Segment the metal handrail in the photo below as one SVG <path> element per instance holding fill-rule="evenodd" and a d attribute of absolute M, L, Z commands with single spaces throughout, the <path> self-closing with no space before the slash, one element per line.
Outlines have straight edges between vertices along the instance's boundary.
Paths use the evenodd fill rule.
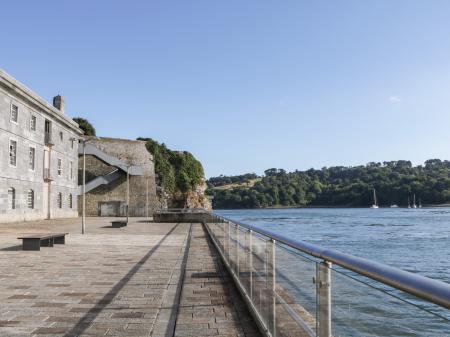
<path fill-rule="evenodd" d="M 227 218 L 213 213 L 214 216 L 224 221 L 238 225 L 272 239 L 312 256 L 335 264 L 364 276 L 372 279 L 430 302 L 445 308 L 450 309 L 450 284 L 396 268 L 380 263 L 341 252 L 336 250 L 324 248 L 317 245 L 299 240 L 293 240 L 285 236 L 244 223 Z"/>

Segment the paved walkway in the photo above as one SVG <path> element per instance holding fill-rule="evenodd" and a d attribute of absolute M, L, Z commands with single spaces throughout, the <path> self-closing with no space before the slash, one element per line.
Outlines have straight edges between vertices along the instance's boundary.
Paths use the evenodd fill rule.
<path fill-rule="evenodd" d="M 160 337 L 185 336 L 259 336 L 255 326 L 224 269 L 200 224 L 155 224 L 142 219 L 134 219 L 126 228 L 112 229 L 107 219 L 88 219 L 87 234 L 81 236 L 79 220 L 65 220 L 20 224 L 0 224 L 0 336 L 50 336 L 54 337 L 95 336 L 156 336 Z M 22 251 L 17 236 L 24 233 L 49 232 L 69 231 L 66 245 L 56 245 L 52 248 L 43 248 L 39 251 Z"/>

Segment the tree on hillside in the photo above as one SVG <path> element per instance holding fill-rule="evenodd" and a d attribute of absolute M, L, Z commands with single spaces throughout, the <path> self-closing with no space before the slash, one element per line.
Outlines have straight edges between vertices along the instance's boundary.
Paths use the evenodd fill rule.
<path fill-rule="evenodd" d="M 173 151 L 167 148 L 164 143 L 161 144 L 150 138 L 138 138 L 138 140 L 146 141 L 147 150 L 154 156 L 155 164 L 155 171 L 159 179 L 158 183 L 168 192 L 173 193 L 181 192 L 183 194 L 187 193 L 203 182 L 204 178 L 204 171 L 200 162 L 190 153 L 186 151 Z"/>
<path fill-rule="evenodd" d="M 96 131 L 93 125 L 86 119 L 79 117 L 75 117 L 77 118 L 73 118 L 73 119 L 79 126 L 84 132 L 84 135 L 89 136 L 96 136 Z"/>
<path fill-rule="evenodd" d="M 267 170 L 262 178 L 246 188 L 242 184 L 225 189 L 216 187 L 228 184 L 237 179 L 242 180 L 246 175 L 210 178 L 208 182 L 209 189 L 208 194 L 213 197 L 213 208 L 253 208 L 273 206 L 345 206 L 368 207 L 373 201 L 373 190 L 375 188 L 380 206 L 388 206 L 394 204 L 401 206 L 407 206 L 408 198 L 412 201 L 414 195 L 424 204 L 441 204 L 450 203 L 450 162 L 446 160 L 432 159 L 425 162 L 425 165 L 413 166 L 410 161 L 402 160 L 379 163 L 373 162 L 363 165 L 351 167 L 338 166 L 329 168 L 325 167 L 320 170 L 311 169 L 304 171 L 287 172 L 281 169 L 273 168 Z"/>

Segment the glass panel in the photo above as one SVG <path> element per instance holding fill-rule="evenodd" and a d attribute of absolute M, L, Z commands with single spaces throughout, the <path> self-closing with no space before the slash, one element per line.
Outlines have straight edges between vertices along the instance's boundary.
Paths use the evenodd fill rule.
<path fill-rule="evenodd" d="M 423 310 L 390 294 L 374 288 L 349 277 L 335 270 L 331 270 L 331 288 L 332 336 L 359 336 L 364 337 L 373 336 L 392 337 L 415 336 L 440 337 L 448 335 L 450 328 L 450 321 Z"/>
<path fill-rule="evenodd" d="M 320 335 L 329 326 L 327 317 L 331 318 L 331 336 L 358 336 L 401 337 L 412 336 L 441 337 L 449 335 L 450 327 L 449 319 L 429 312 L 396 297 L 398 293 L 403 299 L 422 304 L 426 309 L 436 308 L 409 295 L 388 287 L 382 284 L 347 271 L 337 266 L 333 269 L 329 269 L 318 260 L 282 244 L 275 244 L 266 237 L 233 224 L 221 223 L 209 227 L 219 246 L 229 260 L 229 265 L 238 277 L 263 324 L 274 337 L 309 336 Z M 446 315 L 447 311 L 441 308 L 437 308 L 438 314 Z"/>
<path fill-rule="evenodd" d="M 266 280 L 265 275 L 266 274 L 265 267 L 266 256 L 265 252 L 266 246 L 265 240 L 258 235 L 254 234 L 252 238 L 252 290 L 250 294 L 256 309 L 261 316 L 266 325 L 266 317 L 263 317 L 264 302 L 265 280 Z"/>
<path fill-rule="evenodd" d="M 276 336 L 311 336 L 315 335 L 316 325 L 316 286 L 314 282 L 316 275 L 316 262 L 309 259 L 290 248 L 283 245 L 276 245 L 276 298 Z"/>

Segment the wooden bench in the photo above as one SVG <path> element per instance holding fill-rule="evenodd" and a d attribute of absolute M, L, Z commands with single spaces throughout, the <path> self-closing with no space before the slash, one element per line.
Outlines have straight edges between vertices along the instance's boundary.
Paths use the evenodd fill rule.
<path fill-rule="evenodd" d="M 127 221 L 112 221 L 111 224 L 113 228 L 119 228 L 127 226 Z"/>
<path fill-rule="evenodd" d="M 17 238 L 23 240 L 23 250 L 35 250 L 39 251 L 41 247 L 53 247 L 54 244 L 65 244 L 65 236 L 69 233 L 41 233 L 37 234 L 32 234 L 24 236 Z"/>

